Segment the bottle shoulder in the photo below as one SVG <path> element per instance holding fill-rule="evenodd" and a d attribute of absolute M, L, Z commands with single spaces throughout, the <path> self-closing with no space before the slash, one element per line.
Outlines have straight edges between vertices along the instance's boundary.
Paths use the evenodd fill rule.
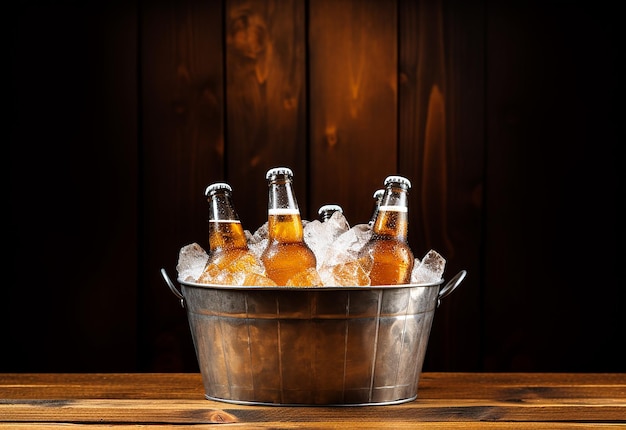
<path fill-rule="evenodd" d="M 362 249 L 367 248 L 389 248 L 393 247 L 410 248 L 408 242 L 405 238 L 392 236 L 380 235 L 373 233 L 370 238 L 365 244 Z"/>

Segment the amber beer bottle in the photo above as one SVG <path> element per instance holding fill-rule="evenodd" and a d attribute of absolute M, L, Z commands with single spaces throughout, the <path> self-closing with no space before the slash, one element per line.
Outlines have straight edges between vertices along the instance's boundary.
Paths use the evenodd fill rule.
<path fill-rule="evenodd" d="M 343 209 L 340 205 L 332 204 L 325 204 L 327 205 L 323 205 L 318 209 L 319 221 L 324 222 L 331 218 L 333 214 L 333 213 L 338 212 L 343 213 Z"/>
<path fill-rule="evenodd" d="M 205 193 L 209 207 L 209 256 L 203 272 L 197 281 L 203 283 L 236 284 L 242 284 L 246 276 L 251 273 L 263 274 L 261 263 L 257 261 L 249 250 L 244 230 L 234 206 L 232 198 L 232 187 L 226 183 L 218 182 L 207 186 Z"/>
<path fill-rule="evenodd" d="M 316 258 L 313 252 L 304 241 L 303 225 L 293 186 L 293 173 L 291 169 L 284 167 L 268 169 L 266 176 L 269 188 L 268 209 L 268 244 L 261 256 L 268 277 L 281 286 L 287 285 L 288 281 L 295 275 L 308 269 L 316 269 Z"/>
<path fill-rule="evenodd" d="M 408 191 L 411 185 L 407 178 L 400 176 L 389 176 L 384 180 L 385 190 L 373 227 L 372 236 L 359 252 L 358 259 L 364 269 L 370 276 L 371 285 L 393 285 L 409 283 L 414 261 L 414 257 L 407 240 L 408 226 Z"/>

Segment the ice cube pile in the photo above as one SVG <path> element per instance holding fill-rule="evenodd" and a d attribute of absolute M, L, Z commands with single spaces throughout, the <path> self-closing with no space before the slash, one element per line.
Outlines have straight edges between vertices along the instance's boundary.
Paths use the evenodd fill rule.
<path fill-rule="evenodd" d="M 356 258 L 359 250 L 369 239 L 372 233 L 371 227 L 367 224 L 358 224 L 351 227 L 342 212 L 337 211 L 325 222 L 303 220 L 305 241 L 315 254 L 317 259 L 316 274 L 302 274 L 310 280 L 313 275 L 316 285 L 331 286 L 342 286 L 369 285 L 369 276 L 362 269 Z M 187 282 L 197 282 L 202 274 L 208 259 L 208 254 L 197 242 L 185 246 L 180 249 L 177 267 L 178 279 Z M 431 250 L 421 260 L 416 257 L 411 276 L 411 284 L 438 282 L 442 279 L 446 261 L 438 252 Z M 266 222 L 253 233 L 245 231 L 250 251 L 259 259 L 268 242 L 268 226 Z M 250 278 L 245 276 L 237 277 L 228 276 L 229 279 L 242 279 L 237 285 L 249 285 Z M 239 271 L 246 271 L 240 265 Z"/>

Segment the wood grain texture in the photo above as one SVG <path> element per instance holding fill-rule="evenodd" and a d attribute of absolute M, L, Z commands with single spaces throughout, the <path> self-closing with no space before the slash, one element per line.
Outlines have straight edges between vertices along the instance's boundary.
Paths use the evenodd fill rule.
<path fill-rule="evenodd" d="M 446 270 L 449 277 L 463 268 L 468 271 L 467 283 L 444 302 L 438 310 L 429 341 L 429 349 L 424 366 L 426 370 L 448 365 L 456 369 L 471 369 L 478 365 L 480 358 L 480 316 L 477 312 L 480 306 L 480 240 L 481 234 L 483 150 L 480 143 L 484 136 L 481 122 L 483 106 L 484 66 L 484 9 L 480 2 L 428 1 L 400 1 L 399 6 L 400 83 L 399 88 L 399 143 L 401 171 L 412 179 L 409 240 L 416 257 L 421 258 L 433 248 L 446 258 Z M 468 139 L 476 143 L 468 147 Z"/>
<path fill-rule="evenodd" d="M 324 204 L 333 203 L 341 205 L 350 224 L 367 223 L 371 214 L 373 191 L 383 187 L 384 177 L 397 173 L 397 5 L 395 1 L 346 1 L 338 2 L 318 0 L 310 2 L 309 19 L 309 68 L 311 159 L 311 202 L 315 210 Z"/>
<path fill-rule="evenodd" d="M 373 194 L 387 174 L 399 172 L 412 180 L 409 241 L 419 258 L 431 247 L 447 258 L 445 278 L 465 268 L 469 274 L 457 292 L 443 300 L 434 319 L 423 370 L 512 371 L 625 371 L 626 299 L 623 276 L 626 229 L 624 206 L 626 161 L 623 155 L 622 17 L 616 3 L 500 2 L 449 0 L 302 0 L 130 1 L 51 4 L 38 0 L 14 6 L 10 17 L 9 144 L 9 269 L 2 325 L 5 329 L 0 368 L 7 371 L 198 371 L 186 314 L 159 274 L 162 267 L 174 278 L 179 248 L 190 242 L 207 243 L 207 212 L 203 191 L 210 181 L 231 181 L 236 205 L 246 229 L 253 230 L 266 220 L 266 169 L 282 163 L 294 168 L 297 197 L 304 217 L 314 218 L 321 203 L 340 202 L 352 224 L 368 220 Z"/>
<path fill-rule="evenodd" d="M 244 1 L 230 0 L 226 2 L 226 61 L 227 85 L 226 89 L 228 156 L 227 161 L 227 179 L 234 189 L 237 208 L 245 228 L 253 232 L 267 220 L 267 205 L 268 197 L 266 173 L 269 168 L 280 166 L 290 167 L 294 173 L 294 185 L 299 206 L 303 215 L 307 213 L 307 200 L 306 195 L 308 172 L 306 168 L 307 146 L 306 132 L 305 49 L 305 12 L 303 0 L 292 0 L 280 2 L 265 0 Z"/>
<path fill-rule="evenodd" d="M 398 428 L 409 428 L 417 424 L 432 428 L 436 425 L 455 428 L 485 428 L 516 428 L 513 424 L 527 428 L 591 428 L 605 428 L 626 424 L 626 379 L 624 374 L 464 373 L 423 373 L 417 400 L 399 405 L 351 407 L 302 407 L 252 406 L 204 400 L 200 374 L 165 374 L 0 374 L 0 427 L 27 423 L 41 425 L 65 424 L 130 426 L 135 425 L 198 425 L 212 423 L 229 423 L 260 428 L 305 426 L 309 428 L 331 427 L 336 428 L 371 428 L 391 426 Z"/>
<path fill-rule="evenodd" d="M 142 161 L 141 240 L 143 244 L 140 253 L 143 269 L 140 309 L 142 364 L 145 368 L 162 370 L 184 368 L 182 362 L 194 356 L 183 312 L 161 277 L 160 269 L 165 267 L 174 278 L 179 248 L 195 241 L 208 250 L 208 209 L 204 194 L 205 187 L 211 182 L 223 180 L 224 150 L 223 123 L 224 119 L 222 51 L 222 8 L 220 2 L 186 2 L 147 4 L 142 10 L 141 56 L 142 60 Z"/>

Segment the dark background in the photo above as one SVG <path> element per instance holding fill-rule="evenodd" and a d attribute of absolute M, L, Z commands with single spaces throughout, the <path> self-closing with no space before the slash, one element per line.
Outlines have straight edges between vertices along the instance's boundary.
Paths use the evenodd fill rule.
<path fill-rule="evenodd" d="M 409 241 L 418 258 L 433 248 L 447 258 L 446 279 L 465 268 L 468 278 L 436 311 L 424 371 L 626 371 L 625 215 L 623 51 L 618 9 L 607 2 L 370 1 L 186 1 L 178 2 L 28 2 L 4 17 L 10 22 L 9 219 L 5 253 L 10 255 L 3 296 L 1 372 L 196 372 L 197 366 L 185 313 L 158 273 L 164 267 L 173 279 L 179 248 L 194 241 L 207 248 L 207 210 L 202 191 L 210 182 L 226 180 L 233 185 L 235 204 L 246 229 L 253 231 L 266 219 L 266 169 L 283 164 L 294 169 L 297 195 L 303 217 L 312 220 L 321 204 L 340 203 L 352 225 L 368 221 L 374 192 L 388 174 L 403 174 L 412 180 Z"/>

